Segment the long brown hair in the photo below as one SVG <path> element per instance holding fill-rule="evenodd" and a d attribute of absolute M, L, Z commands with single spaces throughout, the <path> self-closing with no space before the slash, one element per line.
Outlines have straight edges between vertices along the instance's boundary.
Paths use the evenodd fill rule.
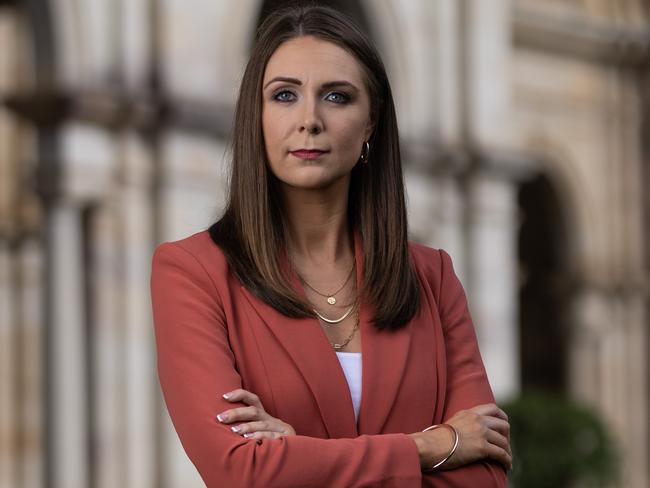
<path fill-rule="evenodd" d="M 285 315 L 292 317 L 313 316 L 311 308 L 293 289 L 280 263 L 285 248 L 280 191 L 274 176 L 268 166 L 262 127 L 262 82 L 268 60 L 280 45 L 290 39 L 301 36 L 311 36 L 336 44 L 354 55 L 363 69 L 371 103 L 371 118 L 375 124 L 370 143 L 369 164 L 356 164 L 352 172 L 349 192 L 348 215 L 350 227 L 361 233 L 364 277 L 360 296 L 374 308 L 374 325 L 381 329 L 396 329 L 406 324 L 417 311 L 419 304 L 419 286 L 409 258 L 407 236 L 407 219 L 396 116 L 391 90 L 384 66 L 376 50 L 361 29 L 344 15 L 330 8 L 310 5 L 283 9 L 273 12 L 260 26 L 254 46 L 242 80 L 236 110 L 232 144 L 232 170 L 228 202 L 224 215 L 209 229 L 212 238 L 225 254 L 230 266 L 238 278 L 250 291 Z"/>

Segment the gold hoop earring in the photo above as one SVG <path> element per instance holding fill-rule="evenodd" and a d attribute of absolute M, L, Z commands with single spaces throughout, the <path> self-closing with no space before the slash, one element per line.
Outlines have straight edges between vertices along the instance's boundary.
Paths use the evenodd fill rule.
<path fill-rule="evenodd" d="M 367 164 L 370 150 L 370 145 L 368 141 L 364 141 L 364 143 L 360 157 L 360 161 L 364 164 Z"/>

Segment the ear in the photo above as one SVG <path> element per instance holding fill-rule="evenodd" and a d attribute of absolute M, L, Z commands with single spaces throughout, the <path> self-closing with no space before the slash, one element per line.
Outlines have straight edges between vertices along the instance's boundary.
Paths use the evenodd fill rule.
<path fill-rule="evenodd" d="M 374 131 L 376 125 L 374 121 L 370 119 L 369 120 L 364 130 L 364 141 L 369 141 Z"/>

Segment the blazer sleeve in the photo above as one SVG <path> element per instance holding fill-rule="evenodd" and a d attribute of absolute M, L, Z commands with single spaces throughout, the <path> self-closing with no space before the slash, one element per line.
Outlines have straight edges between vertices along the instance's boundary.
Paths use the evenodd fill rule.
<path fill-rule="evenodd" d="M 349 439 L 322 439 L 298 435 L 276 439 L 246 439 L 230 430 L 229 426 L 215 421 L 216 414 L 235 405 L 220 397 L 223 392 L 241 387 L 241 379 L 237 371 L 234 356 L 229 344 L 224 310 L 216 286 L 199 260 L 180 243 L 164 243 L 155 250 L 152 263 L 151 290 L 159 378 L 164 398 L 175 429 L 186 452 L 208 487 L 315 487 L 320 486 L 343 487 L 394 487 L 419 488 L 423 483 L 416 443 L 407 434 L 365 435 Z"/>
<path fill-rule="evenodd" d="M 437 300 L 444 335 L 446 356 L 447 381 L 443 419 L 447 420 L 460 410 L 495 401 L 479 351 L 476 334 L 468 308 L 466 296 L 462 286 L 454 271 L 450 256 L 444 251 L 440 250 L 441 270 L 439 296 Z M 425 475 L 424 486 L 431 486 L 449 488 L 462 488 L 470 486 L 479 486 L 483 488 L 505 488 L 508 484 L 505 468 L 498 462 L 484 461 L 470 464 L 452 471 L 443 471 Z"/>

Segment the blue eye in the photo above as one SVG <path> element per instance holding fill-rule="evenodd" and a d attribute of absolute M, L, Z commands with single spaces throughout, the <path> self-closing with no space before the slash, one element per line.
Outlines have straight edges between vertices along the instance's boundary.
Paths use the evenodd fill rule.
<path fill-rule="evenodd" d="M 295 99 L 295 95 L 291 92 L 287 90 L 283 90 L 273 95 L 273 99 L 280 102 L 287 102 L 291 101 Z"/>
<path fill-rule="evenodd" d="M 342 104 L 347 103 L 350 99 L 350 97 L 346 94 L 338 92 L 332 92 L 327 95 L 326 99 L 338 104 Z"/>

